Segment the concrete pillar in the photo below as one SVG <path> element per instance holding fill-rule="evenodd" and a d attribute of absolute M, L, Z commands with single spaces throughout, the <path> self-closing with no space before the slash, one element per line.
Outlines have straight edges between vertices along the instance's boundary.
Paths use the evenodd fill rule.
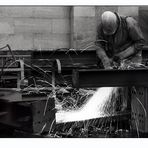
<path fill-rule="evenodd" d="M 139 11 L 139 7 L 137 6 L 125 6 L 127 7 L 120 6 L 122 7 L 118 7 L 118 12 L 120 15 L 131 16 L 137 19 L 138 19 Z"/>
<path fill-rule="evenodd" d="M 96 23 L 95 18 L 95 7 L 93 6 L 85 7 L 87 6 L 78 7 L 80 6 L 75 6 L 72 8 L 71 15 L 71 48 L 80 49 L 85 49 L 91 47 L 92 43 L 94 42 L 95 36 Z"/>
<path fill-rule="evenodd" d="M 147 46 L 148 44 L 148 26 L 147 28 L 148 24 L 148 6 L 140 6 L 139 9 L 139 24 L 141 28 L 145 38 L 146 44 Z"/>

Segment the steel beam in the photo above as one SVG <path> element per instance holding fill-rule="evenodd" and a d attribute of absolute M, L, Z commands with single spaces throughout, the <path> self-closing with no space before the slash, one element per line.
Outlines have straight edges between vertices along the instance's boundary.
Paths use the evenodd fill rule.
<path fill-rule="evenodd" d="M 64 50 L 48 51 L 39 52 L 41 51 L 34 51 L 32 54 L 32 64 L 34 65 L 38 65 L 40 67 L 50 67 L 52 63 L 51 61 L 57 59 L 59 59 L 61 63 L 62 67 L 76 67 L 88 65 L 95 65 L 97 64 L 97 60 L 96 51 L 94 50 L 74 50 L 66 49 L 68 50 Z"/>
<path fill-rule="evenodd" d="M 73 86 L 77 88 L 81 88 L 98 87 L 105 87 L 130 86 L 148 86 L 148 69 L 143 69 L 125 70 L 109 70 L 91 69 L 83 69 L 81 70 L 73 70 L 73 77 L 72 75 L 73 81 Z"/>

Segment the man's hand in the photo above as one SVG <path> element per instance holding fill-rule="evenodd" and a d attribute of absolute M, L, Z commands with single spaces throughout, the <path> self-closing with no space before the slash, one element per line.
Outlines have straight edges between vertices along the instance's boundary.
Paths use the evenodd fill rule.
<path fill-rule="evenodd" d="M 113 69 L 113 67 L 111 66 L 105 66 L 105 69 Z"/>
<path fill-rule="evenodd" d="M 114 56 L 113 58 L 113 62 L 115 62 L 119 64 L 120 64 L 121 60 L 119 57 L 120 56 Z"/>
<path fill-rule="evenodd" d="M 118 56 L 114 56 L 112 60 L 113 66 L 114 69 L 118 69 L 120 67 L 121 61 L 120 57 Z"/>
<path fill-rule="evenodd" d="M 103 64 L 105 69 L 113 69 L 113 63 L 112 59 L 107 58 L 109 59 L 105 60 Z"/>

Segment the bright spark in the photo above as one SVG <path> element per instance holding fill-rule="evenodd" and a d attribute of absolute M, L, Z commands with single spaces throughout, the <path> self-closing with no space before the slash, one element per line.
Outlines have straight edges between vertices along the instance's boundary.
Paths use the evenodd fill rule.
<path fill-rule="evenodd" d="M 117 91 L 117 87 L 101 87 L 103 88 L 98 88 L 95 94 L 91 97 L 89 99 L 82 107 L 77 110 L 67 111 L 60 111 L 56 113 L 56 121 L 57 123 L 61 123 L 77 121 L 81 121 L 86 120 L 93 119 L 101 117 L 108 116 L 104 113 L 103 108 L 106 102 L 111 98 L 114 93 L 115 95 Z"/>

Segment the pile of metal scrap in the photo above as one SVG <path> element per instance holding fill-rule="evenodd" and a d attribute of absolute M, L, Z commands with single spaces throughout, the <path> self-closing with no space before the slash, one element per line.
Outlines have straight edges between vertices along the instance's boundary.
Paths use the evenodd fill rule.
<path fill-rule="evenodd" d="M 112 122 L 113 127 L 117 126 L 117 123 L 122 124 L 122 127 L 131 121 L 131 100 L 129 99 L 128 107 L 126 112 L 122 112 L 116 115 L 108 117 L 92 120 L 82 122 L 70 123 L 66 123 L 56 124 L 55 118 L 56 112 L 55 106 L 57 99 L 61 103 L 65 98 L 69 104 L 63 104 L 63 106 L 70 108 L 74 101 L 76 100 L 77 107 L 87 99 L 80 93 L 79 88 L 89 88 L 111 86 L 130 86 L 134 85 L 143 86 L 147 86 L 148 78 L 147 80 L 148 69 L 124 70 L 102 70 L 98 69 L 98 60 L 96 54 L 94 50 L 82 51 L 84 50 L 73 50 L 61 49 L 63 50 L 52 51 L 38 52 L 33 52 L 31 58 L 31 64 L 26 67 L 31 69 L 25 76 L 28 80 L 25 86 L 21 87 L 21 82 L 24 77 L 20 77 L 19 82 L 15 82 L 15 86 L 11 86 L 12 88 L 5 91 L 3 89 L 0 93 L 0 99 L 6 101 L 0 101 L 0 106 L 5 106 L 1 108 L 0 117 L 0 123 L 6 125 L 10 126 L 14 129 L 18 131 L 37 134 L 48 133 L 47 135 L 51 135 L 56 138 L 56 134 L 60 129 L 62 134 L 65 130 L 69 132 L 69 136 L 73 136 L 77 137 L 76 134 L 70 132 L 71 127 L 75 127 L 72 132 L 77 130 L 83 130 L 85 134 L 86 132 L 84 127 L 87 123 L 91 123 L 87 127 L 90 129 L 95 128 L 96 131 L 100 131 L 101 126 L 105 127 L 105 124 L 108 128 Z M 53 65 L 53 61 L 57 60 L 57 58 L 60 63 L 60 69 L 58 63 Z M 20 75 L 26 70 L 24 69 L 19 69 Z M 89 134 L 80 135 L 82 136 L 86 135 L 89 137 L 93 137 L 90 132 Z M 76 86 L 76 89 L 71 88 Z M 20 86 L 18 90 L 16 87 Z M 54 95 L 58 96 L 56 99 Z M 115 129 L 111 131 L 118 131 Z M 124 128 L 128 129 L 129 126 Z M 24 68 L 26 65 L 24 62 Z M 105 133 L 108 131 L 104 131 Z M 61 135 L 57 135 L 57 137 Z"/>
<path fill-rule="evenodd" d="M 47 95 L 49 94 L 44 91 L 44 92 L 40 90 L 40 91 L 35 88 L 28 88 L 28 80 L 25 80 L 25 67 L 24 58 L 29 56 L 23 55 L 14 55 L 9 45 L 6 46 L 1 49 L 6 48 L 8 48 L 11 54 L 4 54 L 7 52 L 2 52 L 2 54 L 0 57 L 0 70 L 1 68 L 0 75 L 1 79 L 0 86 L 0 104 L 1 108 L 0 113 L 0 124 L 4 126 L 1 127 L 11 127 L 12 132 L 13 131 L 18 130 L 18 131 L 22 131 L 34 134 L 39 134 L 43 133 L 48 132 L 55 126 L 55 102 L 53 97 Z"/>

